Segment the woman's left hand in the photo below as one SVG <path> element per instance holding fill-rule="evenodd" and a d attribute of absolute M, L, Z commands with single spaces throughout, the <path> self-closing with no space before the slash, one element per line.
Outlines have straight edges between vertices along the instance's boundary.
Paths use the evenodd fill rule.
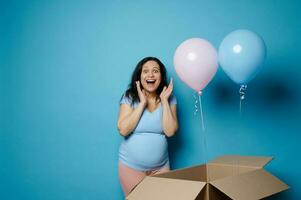
<path fill-rule="evenodd" d="M 168 100 L 171 94 L 172 94 L 173 88 L 173 79 L 171 78 L 170 82 L 167 88 L 165 85 L 160 95 L 161 102 L 168 102 Z"/>

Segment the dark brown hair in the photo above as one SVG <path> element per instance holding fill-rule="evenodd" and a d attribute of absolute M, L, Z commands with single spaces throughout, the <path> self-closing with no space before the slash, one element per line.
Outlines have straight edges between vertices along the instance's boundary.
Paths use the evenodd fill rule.
<path fill-rule="evenodd" d="M 132 74 L 131 81 L 124 95 L 130 99 L 131 99 L 131 103 L 132 105 L 135 103 L 140 101 L 136 85 L 136 81 L 140 81 L 142 69 L 144 64 L 149 61 L 154 61 L 159 65 L 160 69 L 161 77 L 161 81 L 156 91 L 157 97 L 158 98 L 164 87 L 165 86 L 167 86 L 167 74 L 166 69 L 164 65 L 158 58 L 154 57 L 146 57 L 139 61 L 134 70 Z M 141 83 L 141 81 L 140 84 L 141 90 L 143 87 Z"/>

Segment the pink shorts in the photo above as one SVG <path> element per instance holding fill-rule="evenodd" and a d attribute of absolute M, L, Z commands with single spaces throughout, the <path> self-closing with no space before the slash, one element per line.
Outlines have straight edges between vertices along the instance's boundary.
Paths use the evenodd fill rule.
<path fill-rule="evenodd" d="M 119 162 L 119 180 L 122 187 L 123 191 L 126 197 L 146 176 L 148 176 L 165 172 L 170 171 L 169 163 L 162 167 L 158 169 L 147 171 L 139 171 L 129 167 L 124 164 L 120 161 Z"/>

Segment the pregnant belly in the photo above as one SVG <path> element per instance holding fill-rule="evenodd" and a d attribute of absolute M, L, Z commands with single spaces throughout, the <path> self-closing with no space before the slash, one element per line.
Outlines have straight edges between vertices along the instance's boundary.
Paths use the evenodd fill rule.
<path fill-rule="evenodd" d="M 165 136 L 160 134 L 142 133 L 144 134 L 134 134 L 125 141 L 124 146 L 127 153 L 130 159 L 136 162 L 143 163 L 144 165 L 151 166 L 157 166 L 161 164 L 165 161 L 168 155 L 167 146 L 167 142 Z"/>

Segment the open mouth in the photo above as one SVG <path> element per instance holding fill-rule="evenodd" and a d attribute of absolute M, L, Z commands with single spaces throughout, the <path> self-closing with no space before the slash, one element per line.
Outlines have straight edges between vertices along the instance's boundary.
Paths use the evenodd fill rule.
<path fill-rule="evenodd" d="M 147 85 L 154 85 L 156 81 L 155 79 L 147 79 L 146 81 Z"/>

